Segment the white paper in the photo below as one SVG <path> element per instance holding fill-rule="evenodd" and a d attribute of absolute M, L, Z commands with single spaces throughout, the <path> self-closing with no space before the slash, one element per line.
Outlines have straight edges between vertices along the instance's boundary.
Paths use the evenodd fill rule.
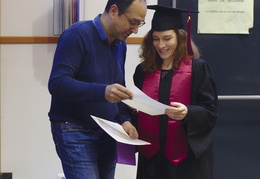
<path fill-rule="evenodd" d="M 100 118 L 95 116 L 91 116 L 96 122 L 103 130 L 117 141 L 123 143 L 133 145 L 148 145 L 151 143 L 138 139 L 134 139 L 130 138 L 128 134 L 125 131 L 121 125 L 107 120 L 103 119 Z"/>
<path fill-rule="evenodd" d="M 132 100 L 123 100 L 124 103 L 134 108 L 150 115 L 160 115 L 165 114 L 165 109 L 167 108 L 171 108 L 171 106 L 166 105 L 159 102 L 153 99 L 148 96 L 135 86 L 132 86 L 132 87 L 128 89 L 133 93 L 134 96 Z"/>
<path fill-rule="evenodd" d="M 249 29 L 253 27 L 254 13 L 254 0 L 199 0 L 198 28 L 198 33 L 231 34 L 249 34 Z"/>

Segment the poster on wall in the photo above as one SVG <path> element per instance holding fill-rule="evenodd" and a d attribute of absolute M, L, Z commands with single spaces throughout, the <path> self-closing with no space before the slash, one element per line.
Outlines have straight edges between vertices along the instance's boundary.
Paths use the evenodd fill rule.
<path fill-rule="evenodd" d="M 203 34 L 201 33 L 212 34 L 249 34 L 249 29 L 253 27 L 254 4 L 254 0 L 199 0 L 199 4 L 198 6 L 199 10 L 198 19 L 198 33 Z"/>

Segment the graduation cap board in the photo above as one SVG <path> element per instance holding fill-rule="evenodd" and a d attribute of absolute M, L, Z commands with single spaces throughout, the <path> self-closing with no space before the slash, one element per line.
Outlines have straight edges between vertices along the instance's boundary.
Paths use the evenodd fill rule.
<path fill-rule="evenodd" d="M 193 53 L 191 49 L 190 34 L 191 22 L 190 13 L 198 13 L 198 11 L 196 11 L 185 9 L 175 8 L 166 6 L 158 5 L 148 5 L 147 8 L 150 9 L 155 10 L 155 12 L 152 21 L 152 25 L 151 29 L 155 31 L 163 31 L 170 30 L 183 29 L 184 27 L 184 22 L 182 14 L 184 13 L 188 13 L 188 17 L 187 24 L 188 22 L 187 39 L 188 51 L 189 55 L 193 55 Z"/>

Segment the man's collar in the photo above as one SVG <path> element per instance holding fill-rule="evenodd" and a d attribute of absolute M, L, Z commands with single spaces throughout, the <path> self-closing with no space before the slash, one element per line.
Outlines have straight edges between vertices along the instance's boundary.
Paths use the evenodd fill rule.
<path fill-rule="evenodd" d="M 96 16 L 93 21 L 94 25 L 96 28 L 99 34 L 101 39 L 104 41 L 107 40 L 105 41 L 109 42 L 108 37 L 102 25 L 100 18 L 101 14 L 100 14 Z M 121 43 L 119 42 L 121 41 L 116 39 L 112 44 L 116 44 L 115 45 L 119 43 Z"/>

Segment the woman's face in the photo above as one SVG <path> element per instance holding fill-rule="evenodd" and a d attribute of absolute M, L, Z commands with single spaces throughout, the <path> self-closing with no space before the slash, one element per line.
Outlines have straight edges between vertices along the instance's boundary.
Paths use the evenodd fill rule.
<path fill-rule="evenodd" d="M 165 31 L 154 31 L 152 35 L 153 37 L 153 45 L 160 56 L 163 60 L 169 60 L 169 61 L 173 59 L 173 55 L 176 49 L 177 45 L 177 35 L 175 31 L 173 30 L 169 30 Z"/>

